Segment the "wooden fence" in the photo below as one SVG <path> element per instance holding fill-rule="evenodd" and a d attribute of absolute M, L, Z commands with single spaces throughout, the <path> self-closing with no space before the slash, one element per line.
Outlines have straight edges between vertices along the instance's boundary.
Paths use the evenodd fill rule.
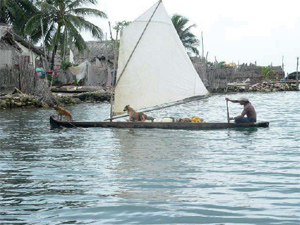
<path fill-rule="evenodd" d="M 52 94 L 49 87 L 49 83 L 47 79 L 42 79 L 38 77 L 35 73 L 34 69 L 18 70 L 20 69 L 14 68 L 4 68 L 0 70 L 0 90 L 3 89 L 9 89 L 13 90 L 15 87 L 22 91 L 24 93 L 37 96 L 42 100 L 48 103 L 48 104 L 52 104 L 56 101 Z"/>
<path fill-rule="evenodd" d="M 263 82 L 265 78 L 264 77 L 259 67 L 253 64 L 247 65 L 248 64 L 243 64 L 239 66 L 235 67 L 220 67 L 212 66 L 208 67 L 205 62 L 205 60 L 198 59 L 194 59 L 193 62 L 195 68 L 198 73 L 204 84 L 210 92 L 217 92 L 225 90 L 227 87 L 228 83 L 241 83 L 246 82 L 250 84 L 254 84 Z M 283 78 L 285 74 L 281 66 L 273 67 L 269 68 L 274 71 L 274 74 L 269 77 L 269 79 L 276 79 Z"/>

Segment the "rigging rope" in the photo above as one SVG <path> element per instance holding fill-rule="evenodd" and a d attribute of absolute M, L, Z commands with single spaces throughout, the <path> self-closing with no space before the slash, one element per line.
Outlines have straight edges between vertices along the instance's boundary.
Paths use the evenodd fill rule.
<path fill-rule="evenodd" d="M 133 54 L 135 51 L 140 42 L 152 19 L 158 8 L 162 2 L 162 0 L 160 0 L 158 3 L 158 4 L 146 25 L 145 28 L 142 33 L 131 54 L 128 59 L 128 60 L 125 65 L 116 83 L 115 87 L 117 86 L 121 78 L 124 73 L 126 68 L 127 68 L 127 66 L 133 55 Z"/>

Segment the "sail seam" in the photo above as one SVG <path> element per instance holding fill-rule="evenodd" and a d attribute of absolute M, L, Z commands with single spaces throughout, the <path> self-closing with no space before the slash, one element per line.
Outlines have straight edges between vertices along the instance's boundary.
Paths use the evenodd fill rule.
<path fill-rule="evenodd" d="M 164 24 L 170 26 L 174 26 L 174 25 L 169 23 L 156 21 L 152 21 L 152 23 Z M 149 21 L 137 21 L 134 23 L 144 23 Z"/>

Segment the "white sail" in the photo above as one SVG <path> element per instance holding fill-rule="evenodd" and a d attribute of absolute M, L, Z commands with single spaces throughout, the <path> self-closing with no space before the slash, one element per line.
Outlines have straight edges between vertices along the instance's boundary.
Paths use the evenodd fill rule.
<path fill-rule="evenodd" d="M 115 101 L 114 114 L 123 113 L 124 106 L 129 105 L 136 110 L 155 106 L 176 101 L 195 96 L 209 94 L 200 78 L 187 54 L 183 45 L 162 2 L 158 2 L 136 20 L 123 30 L 120 46 L 117 78 L 118 82 L 115 91 Z M 145 29 L 152 15 L 154 15 L 146 30 Z M 129 61 L 131 53 L 133 55 Z"/>

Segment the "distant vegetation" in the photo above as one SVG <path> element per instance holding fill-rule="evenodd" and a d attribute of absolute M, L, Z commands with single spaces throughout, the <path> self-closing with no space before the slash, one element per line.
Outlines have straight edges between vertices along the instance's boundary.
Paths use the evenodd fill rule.
<path fill-rule="evenodd" d="M 113 27 L 115 30 L 120 29 L 118 30 L 122 30 L 129 25 L 130 25 L 131 22 L 129 21 L 124 21 L 126 20 L 120 22 L 116 22 L 115 26 Z"/>
<path fill-rule="evenodd" d="M 270 75 L 276 74 L 274 73 L 276 72 L 270 69 L 271 67 L 272 66 L 262 67 L 264 66 L 259 66 L 259 68 L 261 71 L 265 79 L 268 80 Z"/>

